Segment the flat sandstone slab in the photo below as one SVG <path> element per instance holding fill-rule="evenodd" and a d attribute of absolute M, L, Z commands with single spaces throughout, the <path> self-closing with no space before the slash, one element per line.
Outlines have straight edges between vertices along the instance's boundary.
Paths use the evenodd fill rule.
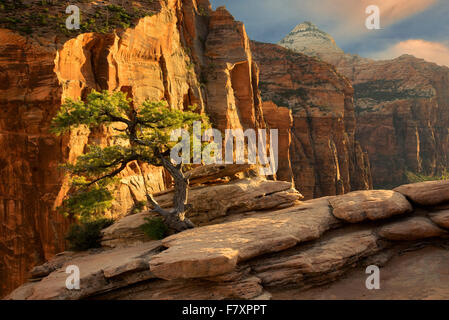
<path fill-rule="evenodd" d="M 206 223 L 214 219 L 226 216 L 233 213 L 252 211 L 252 210 L 273 209 L 280 206 L 284 207 L 288 205 L 292 205 L 297 201 L 304 198 L 298 191 L 293 188 L 291 182 L 279 181 L 272 181 L 261 178 L 255 178 L 253 179 L 247 179 L 237 180 L 226 184 L 203 187 L 191 188 L 189 191 L 189 198 L 188 203 L 192 205 L 192 209 L 188 217 L 196 224 Z M 162 195 L 156 195 L 155 198 L 162 207 L 169 208 L 173 206 L 173 193 L 167 193 Z"/>
<path fill-rule="evenodd" d="M 139 245 L 125 248 L 108 250 L 98 253 L 93 253 L 68 261 L 60 268 L 54 271 L 39 282 L 35 282 L 30 285 L 20 287 L 14 291 L 9 295 L 8 299 L 49 300 L 81 299 L 96 293 L 122 287 L 154 277 L 148 269 L 148 262 L 161 246 L 161 241 L 152 241 Z M 66 268 L 70 265 L 78 266 L 80 273 L 80 290 L 68 290 L 66 286 L 66 281 L 70 274 L 66 274 Z"/>
<path fill-rule="evenodd" d="M 150 262 L 150 269 L 157 277 L 169 280 L 183 278 L 197 278 L 215 276 L 233 271 L 237 263 L 267 253 L 281 251 L 294 246 L 301 242 L 317 239 L 327 230 L 339 222 L 330 212 L 329 203 L 327 199 L 307 201 L 301 205 L 278 211 L 260 214 L 256 216 L 236 221 L 192 229 L 169 237 L 163 240 L 163 245 L 169 248 L 153 257 Z"/>
<path fill-rule="evenodd" d="M 394 189 L 396 191 L 404 195 L 408 198 L 415 203 L 426 206 L 440 204 L 444 202 L 449 201 L 449 180 L 441 180 L 437 181 L 430 181 L 412 184 L 403 185 Z"/>
<path fill-rule="evenodd" d="M 413 209 L 411 205 L 403 195 L 397 192 L 388 190 L 371 190 L 369 191 L 356 191 L 330 199 L 330 203 L 333 208 L 333 213 L 335 217 L 351 223 L 357 223 L 366 220 L 376 220 L 388 218 L 393 216 L 411 212 Z"/>

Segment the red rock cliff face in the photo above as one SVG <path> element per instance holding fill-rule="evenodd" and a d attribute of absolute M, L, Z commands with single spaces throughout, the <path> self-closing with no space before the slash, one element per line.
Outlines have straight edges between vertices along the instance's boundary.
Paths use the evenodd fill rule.
<path fill-rule="evenodd" d="M 294 183 L 291 159 L 290 154 L 290 150 L 292 139 L 292 135 L 293 119 L 291 111 L 285 107 L 279 107 L 271 101 L 264 101 L 263 106 L 264 118 L 268 127 L 278 130 L 278 153 L 279 160 L 278 169 L 276 173 L 276 179 Z"/>
<path fill-rule="evenodd" d="M 62 217 L 54 214 L 52 208 L 55 196 L 59 192 L 61 177 L 57 169 L 58 161 L 68 156 L 70 143 L 68 139 L 63 142 L 48 133 L 47 128 L 51 118 L 60 104 L 62 91 L 54 72 L 54 50 L 42 47 L 7 30 L 0 30 L 0 65 L 1 79 L 0 98 L 1 102 L 0 135 L 1 156 L 0 187 L 0 295 L 23 281 L 26 273 L 31 266 L 42 261 L 48 253 L 60 251 L 63 247 L 62 230 L 66 227 Z"/>
<path fill-rule="evenodd" d="M 335 66 L 337 70 L 351 81 L 354 88 L 354 98 L 357 121 L 356 136 L 362 147 L 368 154 L 372 170 L 374 188 L 392 188 L 404 183 L 425 178 L 439 178 L 448 171 L 448 127 L 449 107 L 448 103 L 449 69 L 408 55 L 404 55 L 392 60 L 378 61 L 344 53 L 336 44 L 332 37 L 309 22 L 299 25 L 279 43 L 284 46 L 293 50 L 317 57 Z"/>
<path fill-rule="evenodd" d="M 235 20 L 223 6 L 211 13 L 208 36 L 205 45 L 205 63 L 202 72 L 207 91 L 207 111 L 217 128 L 222 130 L 228 128 L 261 128 L 265 126 L 263 118 L 262 104 L 258 86 L 259 70 L 252 57 L 250 42 L 243 24 Z"/>
<path fill-rule="evenodd" d="M 169 0 L 151 3 L 153 14 L 140 19 L 133 27 L 107 34 L 87 33 L 68 39 L 55 34 L 26 37 L 10 30 L 0 29 L 0 95 L 2 110 L 0 121 L 1 168 L 0 175 L 0 297 L 24 281 L 30 268 L 64 249 L 64 234 L 69 223 L 53 210 L 67 192 L 67 186 L 57 164 L 67 160 L 72 161 L 83 152 L 87 144 L 95 142 L 105 145 L 113 143 L 110 129 L 77 130 L 59 139 L 48 132 L 50 121 L 66 97 L 83 98 L 92 89 L 122 90 L 128 93 L 137 104 L 147 99 L 168 101 L 171 107 L 180 109 L 195 104 L 207 111 L 218 128 L 264 127 L 261 99 L 258 90 L 258 69 L 252 59 L 248 37 L 242 24 L 235 21 L 223 7 L 212 13 L 208 0 Z M 142 171 L 153 191 L 163 190 L 170 183 L 162 170 L 133 163 L 123 176 L 122 184 L 117 191 L 117 199 L 111 214 L 125 214 L 133 204 L 136 195 L 143 186 Z"/>
<path fill-rule="evenodd" d="M 410 175 L 414 174 L 437 177 L 445 173 L 449 167 L 449 135 L 448 131 L 449 111 L 449 68 L 439 66 L 411 56 L 403 56 L 393 60 L 363 63 L 354 63 L 350 69 L 341 64 L 341 69 L 354 82 L 357 120 L 357 136 L 363 147 L 368 153 L 372 166 L 373 182 L 375 187 L 394 187 L 410 181 Z"/>
<path fill-rule="evenodd" d="M 353 89 L 348 80 L 337 73 L 334 67 L 310 57 L 296 53 L 276 45 L 253 42 L 252 46 L 253 54 L 260 67 L 260 87 L 263 99 L 272 101 L 280 106 L 287 107 L 293 112 L 293 122 L 291 126 L 292 138 L 290 149 L 291 166 L 295 183 L 297 187 L 306 198 L 311 198 L 329 195 L 343 194 L 352 190 L 368 189 L 372 186 L 368 159 L 355 139 L 355 131 L 356 127 L 353 98 Z M 267 119 L 278 116 L 273 112 L 269 112 L 264 114 Z"/>

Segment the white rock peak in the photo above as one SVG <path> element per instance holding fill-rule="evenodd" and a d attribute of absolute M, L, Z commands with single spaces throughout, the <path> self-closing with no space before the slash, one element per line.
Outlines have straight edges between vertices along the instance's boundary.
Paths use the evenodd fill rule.
<path fill-rule="evenodd" d="M 284 37 L 278 44 L 286 48 L 312 56 L 320 57 L 324 55 L 332 55 L 339 54 L 337 55 L 345 54 L 343 50 L 337 46 L 334 39 L 328 34 L 317 27 L 317 26 L 310 22 L 307 21 L 297 25 L 286 37 Z"/>

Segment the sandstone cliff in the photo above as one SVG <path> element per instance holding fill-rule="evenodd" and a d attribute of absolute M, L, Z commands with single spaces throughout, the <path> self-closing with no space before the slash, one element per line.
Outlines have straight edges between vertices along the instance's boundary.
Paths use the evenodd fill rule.
<path fill-rule="evenodd" d="M 402 183 L 422 178 L 438 178 L 445 174 L 449 167 L 448 156 L 449 152 L 447 127 L 449 111 L 448 99 L 449 69 L 408 55 L 402 56 L 392 60 L 376 61 L 345 53 L 337 47 L 332 38 L 312 24 L 301 24 L 278 44 L 296 51 L 319 58 L 336 66 L 337 70 L 351 81 L 354 88 L 354 99 L 357 122 L 356 137 L 368 155 L 371 166 L 373 183 L 374 187 L 394 187 Z"/>
<path fill-rule="evenodd" d="M 351 191 L 372 188 L 369 164 L 365 153 L 363 153 L 355 136 L 356 124 L 353 97 L 353 88 L 347 79 L 337 73 L 333 66 L 302 54 L 296 53 L 277 45 L 253 42 L 252 47 L 254 56 L 260 68 L 260 88 L 262 96 L 265 101 L 272 101 L 279 106 L 286 107 L 291 110 L 293 121 L 277 112 L 269 111 L 264 114 L 268 122 L 271 117 L 276 118 L 280 129 L 291 130 L 291 142 L 288 155 L 281 158 L 290 157 L 291 168 L 296 186 L 307 199 L 323 196 L 342 194 Z M 287 146 L 287 142 L 281 142 Z"/>
<path fill-rule="evenodd" d="M 8 2 L 1 14 L 0 47 L 0 98 L 2 107 L 0 144 L 3 150 L 0 160 L 2 164 L 0 173 L 2 205 L 0 211 L 0 296 L 24 281 L 31 266 L 41 263 L 64 249 L 64 234 L 69 222 L 55 212 L 55 208 L 68 190 L 63 174 L 58 168 L 59 162 L 75 160 L 88 143 L 95 142 L 105 145 L 113 143 L 110 130 L 77 130 L 60 139 L 48 133 L 50 122 L 65 97 L 82 98 L 92 89 L 123 90 L 138 104 L 146 99 L 167 101 L 172 108 L 182 108 L 195 104 L 209 113 L 214 124 L 217 128 L 264 127 L 261 100 L 258 91 L 258 70 L 251 57 L 249 42 L 242 24 L 235 21 L 225 9 L 221 8 L 212 13 L 208 0 L 169 0 L 165 1 L 135 1 L 132 6 L 126 1 L 111 1 L 80 3 L 80 8 L 87 21 L 80 30 L 71 32 L 64 29 L 65 5 L 48 1 L 49 8 L 42 7 L 40 1 Z M 163 170 L 135 163 L 129 166 L 117 194 L 113 215 L 124 215 L 133 204 L 143 185 L 141 171 L 154 193 L 165 189 L 171 184 Z M 35 12 L 41 12 L 37 26 L 29 21 Z M 104 29 L 104 10 L 109 10 L 108 28 Z M 13 17 L 17 18 L 16 23 L 10 23 Z"/>
<path fill-rule="evenodd" d="M 438 178 L 446 173 L 449 168 L 448 122 L 449 118 L 449 68 L 440 66 L 409 56 L 402 56 L 394 60 L 374 62 L 367 64 L 354 64 L 347 75 L 353 79 L 355 91 L 357 119 L 358 123 L 357 136 L 363 146 L 368 153 L 372 167 L 374 185 L 378 187 L 394 187 L 402 183 L 413 181 L 414 175 Z"/>

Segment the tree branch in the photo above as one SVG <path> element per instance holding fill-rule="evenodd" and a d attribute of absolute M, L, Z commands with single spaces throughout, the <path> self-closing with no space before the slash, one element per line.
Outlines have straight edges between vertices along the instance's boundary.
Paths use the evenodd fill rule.
<path fill-rule="evenodd" d="M 117 175 L 126 168 L 127 164 L 130 162 L 137 160 L 137 156 L 135 155 L 133 156 L 128 158 L 121 161 L 121 166 L 111 172 L 92 181 L 85 186 L 88 187 L 102 180 L 107 178 L 111 178 Z"/>

